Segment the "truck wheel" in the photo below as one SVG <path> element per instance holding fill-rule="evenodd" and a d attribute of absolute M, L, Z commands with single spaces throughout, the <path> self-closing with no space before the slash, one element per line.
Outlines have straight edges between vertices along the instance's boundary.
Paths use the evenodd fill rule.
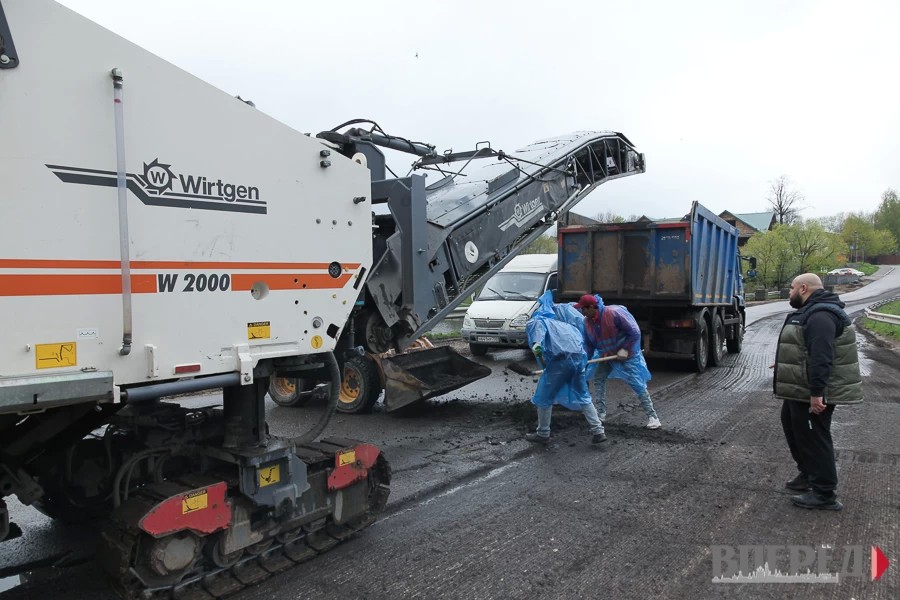
<path fill-rule="evenodd" d="M 744 329 L 745 315 L 741 312 L 740 319 L 740 323 L 735 326 L 737 329 L 736 334 L 733 339 L 729 339 L 726 341 L 727 351 L 732 354 L 740 353 L 742 348 L 742 341 L 744 334 Z"/>
<path fill-rule="evenodd" d="M 305 405 L 313 395 L 311 393 L 307 393 L 306 384 L 303 379 L 296 378 L 276 377 L 271 377 L 268 390 L 270 396 L 274 402 L 280 406 L 290 407 Z"/>
<path fill-rule="evenodd" d="M 469 343 L 471 354 L 474 356 L 485 356 L 489 350 L 489 346 L 479 344 L 475 344 Z"/>
<path fill-rule="evenodd" d="M 343 366 L 342 381 L 337 406 L 338 411 L 344 413 L 361 413 L 370 412 L 377 401 L 382 389 L 377 365 L 372 359 L 365 357 L 355 357 L 348 360 Z"/>
<path fill-rule="evenodd" d="M 705 319 L 700 317 L 694 353 L 695 362 L 694 367 L 696 372 L 700 373 L 704 372 L 707 366 L 709 357 L 709 327 Z"/>
<path fill-rule="evenodd" d="M 724 324 L 720 315 L 715 315 L 711 335 L 711 341 L 709 363 L 713 366 L 718 366 L 722 364 L 725 354 L 725 350 L 724 346 L 726 338 L 726 333 Z"/>

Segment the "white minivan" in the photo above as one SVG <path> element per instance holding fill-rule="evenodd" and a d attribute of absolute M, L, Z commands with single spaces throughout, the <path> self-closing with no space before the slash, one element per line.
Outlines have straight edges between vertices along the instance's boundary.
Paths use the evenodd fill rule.
<path fill-rule="evenodd" d="M 554 290 L 557 285 L 557 254 L 529 254 L 516 256 L 487 282 L 470 305 L 464 318 L 461 333 L 463 340 L 469 342 L 472 354 L 482 356 L 492 347 L 504 347 L 527 348 L 526 322 L 536 308 L 537 300 L 547 289 Z"/>

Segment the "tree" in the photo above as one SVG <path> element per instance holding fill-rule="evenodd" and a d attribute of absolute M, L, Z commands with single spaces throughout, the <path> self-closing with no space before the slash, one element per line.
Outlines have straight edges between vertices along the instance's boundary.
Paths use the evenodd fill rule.
<path fill-rule="evenodd" d="M 743 248 L 742 253 L 746 256 L 751 256 L 757 258 L 757 280 L 765 287 L 782 284 L 789 271 L 792 258 L 785 235 L 785 226 L 776 225 L 772 231 L 761 231 L 754 234 Z"/>
<path fill-rule="evenodd" d="M 621 223 L 626 222 L 626 219 L 622 216 L 615 213 L 611 210 L 608 210 L 603 212 L 597 213 L 593 218 L 597 221 L 601 223 Z"/>
<path fill-rule="evenodd" d="M 841 231 L 841 238 L 850 250 L 848 259 L 857 262 L 861 260 L 865 261 L 867 257 L 872 257 L 882 254 L 893 252 L 896 246 L 896 241 L 893 235 L 886 229 L 876 229 L 874 215 L 865 213 L 851 213 L 846 219 Z"/>
<path fill-rule="evenodd" d="M 890 232 L 895 240 L 900 241 L 900 199 L 896 190 L 889 188 L 881 195 L 881 202 L 878 209 L 875 214 L 875 226 L 877 229 L 886 230 Z"/>
<path fill-rule="evenodd" d="M 792 224 L 796 220 L 804 198 L 803 194 L 795 187 L 789 177 L 783 175 L 770 182 L 770 187 L 767 199 L 775 212 L 779 224 Z"/>
<path fill-rule="evenodd" d="M 785 234 L 789 249 L 796 262 L 796 273 L 803 273 L 817 270 L 833 262 L 844 247 L 839 235 L 827 233 L 820 224 L 814 221 L 809 221 L 804 223 L 789 226 L 785 228 Z"/>
<path fill-rule="evenodd" d="M 817 218 L 816 220 L 820 223 L 827 232 L 834 233 L 841 233 L 848 214 L 841 212 L 834 215 Z"/>
<path fill-rule="evenodd" d="M 521 254 L 556 254 L 558 251 L 558 244 L 556 236 L 542 235 L 529 244 L 525 249 L 521 251 Z"/>
<path fill-rule="evenodd" d="M 616 223 L 633 222 L 638 220 L 639 216 L 635 215 L 631 215 L 626 218 L 618 214 L 611 210 L 607 210 L 596 214 L 593 218 L 600 223 Z"/>

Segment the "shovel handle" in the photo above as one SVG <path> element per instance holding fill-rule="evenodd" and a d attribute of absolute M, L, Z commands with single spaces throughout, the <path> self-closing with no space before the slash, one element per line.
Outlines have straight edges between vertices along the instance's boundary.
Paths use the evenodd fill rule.
<path fill-rule="evenodd" d="M 589 360 L 586 364 L 593 364 L 615 360 L 619 359 L 619 355 L 611 355 L 613 356 L 602 357 L 594 359 Z M 542 374 L 546 370 L 542 368 L 541 370 L 534 371 L 532 375 L 536 377 Z"/>

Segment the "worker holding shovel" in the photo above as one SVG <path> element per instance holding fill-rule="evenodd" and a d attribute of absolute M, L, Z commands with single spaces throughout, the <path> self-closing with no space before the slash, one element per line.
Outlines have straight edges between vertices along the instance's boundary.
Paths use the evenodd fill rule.
<path fill-rule="evenodd" d="M 600 419 L 592 401 L 585 378 L 587 362 L 583 348 L 582 335 L 576 327 L 557 318 L 552 299 L 552 294 L 549 290 L 543 294 L 538 302 L 538 308 L 526 325 L 529 344 L 538 360 L 544 364 L 532 402 L 537 407 L 538 423 L 536 432 L 527 434 L 526 439 L 532 442 L 546 444 L 550 441 L 550 427 L 553 405 L 558 404 L 583 413 L 593 435 L 591 444 L 600 444 L 607 439 Z"/>
<path fill-rule="evenodd" d="M 661 424 L 650 397 L 646 382 L 652 378 L 640 348 L 641 333 L 636 321 L 624 306 L 614 305 L 605 306 L 599 296 L 589 294 L 584 296 L 573 306 L 584 314 L 584 347 L 588 356 L 598 353 L 603 357 L 619 358 L 619 360 L 598 366 L 594 379 L 595 390 L 602 418 L 606 417 L 606 382 L 609 377 L 622 379 L 633 389 L 648 417 L 647 429 L 658 429 Z"/>

